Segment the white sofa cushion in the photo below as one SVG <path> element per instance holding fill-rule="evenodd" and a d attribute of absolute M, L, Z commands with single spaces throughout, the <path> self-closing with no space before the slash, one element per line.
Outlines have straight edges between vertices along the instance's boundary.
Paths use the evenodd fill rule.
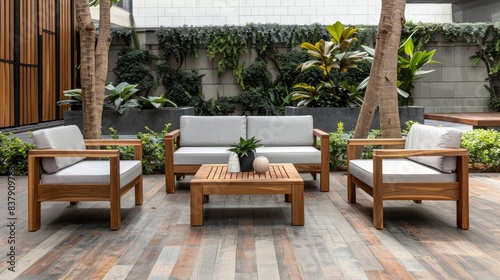
<path fill-rule="evenodd" d="M 266 147 L 260 147 L 256 149 L 256 156 L 264 156 L 268 159 L 270 163 L 282 163 L 305 164 L 321 164 L 321 151 L 312 146 L 294 146 L 272 147 Z"/>
<path fill-rule="evenodd" d="M 392 182 L 414 182 L 423 183 L 427 182 L 431 183 L 442 182 L 456 182 L 456 173 L 444 173 L 434 168 L 406 159 L 384 159 L 382 163 L 383 173 L 383 183 Z M 349 173 L 356 177 L 373 188 L 373 161 L 370 159 L 357 159 L 349 161 Z"/>
<path fill-rule="evenodd" d="M 174 152 L 174 165 L 187 165 L 210 164 L 227 164 L 229 159 L 230 152 L 227 150 L 231 147 L 228 146 L 224 147 L 181 147 Z"/>
<path fill-rule="evenodd" d="M 82 184 L 83 182 L 87 184 L 96 184 L 100 183 L 105 184 L 110 184 L 110 165 L 109 161 L 91 160 L 85 160 L 63 169 L 57 172 L 49 174 L 44 173 L 41 177 L 41 182 L 44 184 Z M 141 174 L 142 168 L 141 161 L 135 160 L 120 160 L 120 187 L 124 186 Z"/>
<path fill-rule="evenodd" d="M 180 146 L 201 147 L 219 147 L 228 146 L 233 143 L 239 142 L 240 137 L 246 138 L 246 116 L 181 116 L 180 121 Z"/>
<path fill-rule="evenodd" d="M 312 146 L 314 142 L 313 131 L 313 120 L 312 116 L 247 116 L 247 138 L 255 137 L 260 140 L 260 143 L 266 146 Z"/>
<path fill-rule="evenodd" d="M 456 149 L 460 147 L 462 133 L 463 132 L 455 128 L 445 127 L 436 127 L 427 125 L 413 124 L 406 139 L 405 149 Z M 435 168 L 443 172 L 449 173 L 456 170 L 456 157 L 430 156 L 416 156 L 414 157 L 408 157 L 409 159 Z"/>
<path fill-rule="evenodd" d="M 56 149 L 79 150 L 85 150 L 86 148 L 83 136 L 78 127 L 74 125 L 64 126 L 45 129 L 34 131 L 32 134 L 37 149 Z M 42 164 L 43 170 L 48 173 L 53 173 L 83 160 L 86 157 L 57 157 L 53 158 L 42 158 Z"/>

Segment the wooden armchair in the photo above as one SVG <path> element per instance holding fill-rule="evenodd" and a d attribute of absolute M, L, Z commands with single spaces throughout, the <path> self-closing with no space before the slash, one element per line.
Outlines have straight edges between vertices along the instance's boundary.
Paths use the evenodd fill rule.
<path fill-rule="evenodd" d="M 37 149 L 29 150 L 28 161 L 28 231 L 37 231 L 41 225 L 41 201 L 68 201 L 73 204 L 82 201 L 110 201 L 110 230 L 118 230 L 121 224 L 120 203 L 121 197 L 135 186 L 135 205 L 143 205 L 142 158 L 142 146 L 140 140 L 116 140 L 112 139 L 98 140 L 85 140 L 77 126 L 65 126 L 40 130 L 33 132 L 33 136 Z M 120 160 L 119 150 L 88 150 L 85 146 L 115 146 L 117 145 L 128 145 L 134 147 L 135 160 Z M 102 158 L 109 158 L 109 160 L 102 160 Z"/>
<path fill-rule="evenodd" d="M 351 204 L 356 202 L 356 185 L 373 197 L 373 223 L 376 229 L 383 229 L 383 200 L 413 200 L 418 203 L 424 200 L 449 200 L 456 201 L 457 226 L 462 229 L 468 229 L 469 225 L 468 160 L 468 150 L 460 148 L 460 139 L 462 132 L 452 128 L 440 128 L 416 124 L 412 126 L 407 139 L 352 139 L 348 141 L 348 200 Z M 373 154 L 373 159 L 367 160 L 354 158 L 356 146 L 375 145 L 404 145 L 405 149 L 374 149 Z"/>

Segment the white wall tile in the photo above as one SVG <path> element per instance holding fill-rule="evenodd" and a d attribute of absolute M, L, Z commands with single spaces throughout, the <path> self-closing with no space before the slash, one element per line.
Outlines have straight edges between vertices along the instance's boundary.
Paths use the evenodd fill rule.
<path fill-rule="evenodd" d="M 134 14 L 137 27 L 153 26 L 155 20 L 150 17 L 156 17 L 158 24 L 164 24 L 168 22 L 174 25 L 211 25 L 218 24 L 243 25 L 248 23 L 310 24 L 314 23 L 331 24 L 338 20 L 345 24 L 362 24 L 377 25 L 380 16 L 381 0 L 253 0 L 216 0 L 212 1 L 200 0 L 134 0 Z M 452 13 L 450 4 L 436 4 L 432 5 L 420 4 L 407 4 L 405 13 L 406 19 L 418 22 L 451 22 Z M 173 19 L 167 20 L 168 16 Z"/>

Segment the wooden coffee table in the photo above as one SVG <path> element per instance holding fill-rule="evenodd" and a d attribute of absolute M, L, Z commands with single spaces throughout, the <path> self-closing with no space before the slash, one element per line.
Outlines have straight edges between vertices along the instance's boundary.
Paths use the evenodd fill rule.
<path fill-rule="evenodd" d="M 191 180 L 190 186 L 191 212 L 191 226 L 203 226 L 203 197 L 207 195 L 219 195 L 260 194 L 285 194 L 287 201 L 291 202 L 291 211 L 292 225 L 304 225 L 304 185 L 303 180 L 295 168 L 293 164 L 271 164 L 269 170 L 265 173 L 244 172 L 234 173 L 227 173 L 227 164 L 203 164 Z"/>

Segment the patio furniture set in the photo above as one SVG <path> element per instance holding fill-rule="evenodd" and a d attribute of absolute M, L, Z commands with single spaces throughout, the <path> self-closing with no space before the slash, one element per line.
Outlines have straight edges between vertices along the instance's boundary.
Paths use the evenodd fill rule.
<path fill-rule="evenodd" d="M 190 181 L 191 215 L 191 226 L 203 226 L 203 203 L 208 202 L 208 195 L 261 194 L 284 194 L 286 201 L 291 202 L 292 225 L 304 225 L 304 184 L 299 172 L 311 173 L 315 179 L 318 172 L 320 176 L 320 191 L 329 192 L 329 134 L 314 128 L 312 116 L 202 116 L 181 116 L 180 128 L 165 135 L 165 185 L 167 193 L 175 193 L 175 179 L 180 179 L 186 174 L 194 174 Z M 406 139 L 353 139 L 348 141 L 348 202 L 356 203 L 356 185 L 373 197 L 373 225 L 379 229 L 383 228 L 383 200 L 452 200 L 457 202 L 457 227 L 467 229 L 469 225 L 468 198 L 468 151 L 460 148 L 461 131 L 451 128 L 439 128 L 423 125 L 413 125 Z M 29 152 L 28 197 L 28 231 L 37 231 L 41 225 L 41 201 L 68 201 L 74 204 L 80 201 L 110 201 L 110 230 L 120 229 L 120 200 L 130 189 L 135 188 L 135 205 L 141 205 L 143 200 L 142 179 L 142 153 L 140 140 L 85 140 L 77 126 L 64 126 L 35 131 L 33 137 L 37 148 Z M 266 156 L 271 164 L 266 173 L 245 172 L 231 173 L 227 171 L 230 144 L 238 141 L 240 137 L 248 138 L 256 136 L 264 146 L 257 148 L 256 154 Z M 365 145 L 404 145 L 404 149 L 376 149 L 373 153 L 373 159 L 354 159 L 355 147 Z M 113 146 L 117 145 L 133 145 L 135 153 L 135 160 L 119 160 L 119 150 L 86 150 L 86 146 Z"/>

